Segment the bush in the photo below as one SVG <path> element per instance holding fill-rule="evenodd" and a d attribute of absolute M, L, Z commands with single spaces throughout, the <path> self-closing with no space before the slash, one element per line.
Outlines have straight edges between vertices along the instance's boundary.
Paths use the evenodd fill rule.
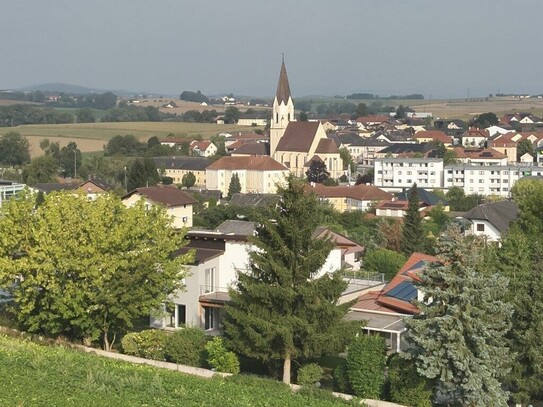
<path fill-rule="evenodd" d="M 349 381 L 347 373 L 347 367 L 346 363 L 342 363 L 337 366 L 333 371 L 333 375 L 337 389 L 343 393 L 351 393 L 352 391 L 350 387 Z"/>
<path fill-rule="evenodd" d="M 226 349 L 223 339 L 219 337 L 215 337 L 214 339 L 206 344 L 205 348 L 208 354 L 208 362 L 211 367 L 220 372 L 236 374 L 240 372 L 240 364 L 236 354 Z"/>
<path fill-rule="evenodd" d="M 201 329 L 188 327 L 180 330 L 168 336 L 165 345 L 165 351 L 167 360 L 175 363 L 199 367 L 205 366 L 205 345 L 207 341 L 205 334 Z"/>
<path fill-rule="evenodd" d="M 389 358 L 388 378 L 389 384 L 390 401 L 415 407 L 432 407 L 432 382 L 418 374 L 414 362 L 415 361 L 403 359 L 400 355 L 396 354 Z"/>
<path fill-rule="evenodd" d="M 355 395 L 365 398 L 379 399 L 381 395 L 381 391 L 384 384 L 384 371 L 386 359 L 386 346 L 383 338 L 376 335 L 359 335 L 348 348 L 347 367 L 347 373 L 350 385 Z"/>
<path fill-rule="evenodd" d="M 165 345 L 168 335 L 166 332 L 159 330 L 151 329 L 135 333 L 130 333 L 124 336 L 121 343 L 124 353 L 153 360 L 165 360 Z"/>
<path fill-rule="evenodd" d="M 312 386 L 319 382 L 321 378 L 324 373 L 323 369 L 316 363 L 311 363 L 301 367 L 298 371 L 297 376 L 297 381 L 299 385 L 304 386 Z"/>

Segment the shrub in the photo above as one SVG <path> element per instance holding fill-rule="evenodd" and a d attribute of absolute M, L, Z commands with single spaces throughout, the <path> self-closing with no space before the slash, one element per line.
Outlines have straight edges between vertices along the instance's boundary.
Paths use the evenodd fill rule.
<path fill-rule="evenodd" d="M 160 360 L 165 360 L 165 345 L 168 335 L 166 332 L 159 330 L 152 329 L 134 333 L 130 333 L 124 336 L 121 342 L 123 350 L 126 354 L 133 355 L 149 359 Z"/>
<path fill-rule="evenodd" d="M 206 344 L 205 348 L 208 354 L 208 362 L 210 366 L 220 372 L 236 374 L 240 372 L 240 366 L 238 358 L 236 354 L 226 349 L 223 339 L 219 337 L 215 337 L 214 339 Z"/>
<path fill-rule="evenodd" d="M 366 398 L 379 399 L 384 382 L 384 371 L 386 359 L 386 346 L 383 338 L 376 335 L 359 335 L 348 348 L 347 367 L 347 373 L 350 385 L 355 395 Z"/>
<path fill-rule="evenodd" d="M 390 400 L 394 402 L 415 407 L 432 407 L 432 382 L 418 374 L 413 360 L 407 360 L 396 354 L 389 359 L 388 377 L 390 390 Z"/>
<path fill-rule="evenodd" d="M 304 386 L 312 386 L 319 382 L 321 378 L 324 373 L 323 369 L 316 363 L 311 363 L 301 367 L 298 371 L 297 376 L 297 381 L 299 385 Z"/>
<path fill-rule="evenodd" d="M 350 387 L 349 381 L 347 373 L 347 367 L 346 363 L 342 363 L 337 366 L 333 371 L 333 375 L 337 389 L 343 393 L 351 393 L 352 391 Z"/>
<path fill-rule="evenodd" d="M 204 332 L 200 329 L 196 328 L 188 327 L 175 332 L 167 338 L 165 345 L 165 351 L 167 360 L 176 363 L 192 366 L 203 367 L 205 364 L 205 346 L 207 339 Z"/>

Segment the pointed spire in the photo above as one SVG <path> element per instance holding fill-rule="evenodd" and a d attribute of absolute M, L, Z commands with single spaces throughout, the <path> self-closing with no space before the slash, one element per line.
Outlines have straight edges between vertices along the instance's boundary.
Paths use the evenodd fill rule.
<path fill-rule="evenodd" d="M 286 105 L 291 95 L 289 83 L 285 65 L 284 60 L 284 54 L 282 54 L 282 62 L 279 80 L 276 93 L 276 97 L 279 104 L 282 102 Z"/>

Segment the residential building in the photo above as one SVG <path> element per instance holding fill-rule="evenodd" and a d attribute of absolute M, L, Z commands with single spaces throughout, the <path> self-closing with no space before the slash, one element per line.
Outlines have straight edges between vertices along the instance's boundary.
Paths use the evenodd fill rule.
<path fill-rule="evenodd" d="M 484 129 L 470 128 L 460 136 L 460 144 L 466 147 L 477 147 L 484 146 L 486 142 L 489 137 L 489 132 Z"/>
<path fill-rule="evenodd" d="M 193 221 L 193 205 L 198 202 L 188 194 L 173 186 L 154 186 L 152 187 L 146 187 L 138 188 L 126 194 L 122 199 L 125 206 L 130 207 L 134 206 L 138 201 L 143 200 L 146 207 L 154 205 L 160 205 L 166 208 L 168 214 L 172 220 L 172 226 L 177 229 L 185 227 L 192 227 Z"/>
<path fill-rule="evenodd" d="M 334 209 L 340 212 L 359 211 L 365 211 L 370 209 L 382 200 L 388 200 L 392 198 L 392 194 L 384 191 L 375 186 L 362 184 L 347 186 L 325 186 L 321 184 L 315 183 L 306 189 L 317 195 L 321 201 L 325 201 L 331 204 Z"/>
<path fill-rule="evenodd" d="M 409 258 L 396 275 L 382 290 L 370 291 L 360 296 L 347 315 L 345 319 L 355 321 L 366 321 L 363 329 L 369 333 L 379 334 L 384 337 L 389 348 L 396 353 L 404 350 L 408 347 L 403 339 L 406 328 L 404 320 L 420 312 L 413 301 L 423 301 L 423 294 L 416 284 L 420 281 L 420 276 L 428 264 L 437 261 L 437 257 L 415 252 Z"/>
<path fill-rule="evenodd" d="M 221 331 L 225 305 L 230 299 L 227 290 L 235 284 L 238 272 L 245 272 L 249 266 L 249 253 L 253 248 L 248 241 L 255 233 L 255 224 L 251 222 L 235 220 L 228 220 L 219 225 L 216 230 L 192 230 L 188 232 L 189 244 L 179 250 L 177 254 L 184 254 L 193 249 L 195 256 L 195 260 L 188 268 L 188 276 L 184 279 L 185 289 L 172 295 L 170 299 L 175 305 L 164 318 L 151 318 L 151 325 L 158 328 L 177 328 L 185 326 L 193 326 L 202 328 L 209 334 L 217 334 Z M 328 256 L 318 276 L 339 270 L 345 262 L 352 261 L 353 267 L 357 266 L 358 260 L 362 247 L 339 234 L 335 234 L 327 229 L 320 228 L 315 231 L 314 237 L 330 237 L 336 244 Z"/>
<path fill-rule="evenodd" d="M 28 186 L 14 181 L 4 180 L 0 180 L 0 206 L 2 206 L 4 202 L 14 196 Z"/>
<path fill-rule="evenodd" d="M 282 183 L 288 175 L 288 168 L 268 156 L 240 156 L 236 157 L 223 157 L 210 165 L 206 169 L 206 188 L 221 191 L 223 196 L 227 195 L 232 176 L 237 173 L 241 186 L 241 193 L 253 193 L 274 194 L 277 190 L 277 185 Z"/>
<path fill-rule="evenodd" d="M 195 176 L 196 179 L 194 187 L 199 188 L 205 188 L 206 184 L 206 169 L 213 161 L 208 158 L 202 157 L 170 156 L 165 157 L 153 157 L 156 166 L 163 175 L 172 178 L 174 184 L 181 184 L 184 175 L 191 173 Z"/>
<path fill-rule="evenodd" d="M 86 194 L 88 198 L 93 200 L 102 194 L 110 192 L 114 190 L 115 186 L 106 182 L 100 178 L 91 176 L 88 180 L 82 182 L 80 181 L 73 181 L 58 183 L 37 183 L 34 188 L 46 194 L 56 191 L 72 191 L 76 193 L 80 192 Z"/>
<path fill-rule="evenodd" d="M 402 191 L 403 189 L 410 188 L 415 183 L 420 187 L 433 189 L 442 187 L 443 167 L 443 160 L 432 158 L 383 158 L 374 160 L 374 185 L 386 191 Z"/>
<path fill-rule="evenodd" d="M 514 202 L 507 200 L 479 205 L 467 212 L 463 217 L 470 221 L 470 226 L 465 233 L 483 237 L 490 242 L 499 242 L 502 235 L 507 232 L 511 223 L 516 220 L 519 214 L 519 208 Z"/>
<path fill-rule="evenodd" d="M 452 138 L 444 133 L 443 131 L 437 130 L 425 130 L 423 131 L 418 131 L 413 135 L 413 139 L 420 143 L 431 143 L 429 142 L 438 143 L 442 143 L 446 146 L 452 146 Z"/>
<path fill-rule="evenodd" d="M 268 121 L 268 117 L 263 117 L 262 113 L 244 113 L 238 120 L 236 124 L 242 126 L 266 126 Z"/>
<path fill-rule="evenodd" d="M 189 149 L 190 153 L 194 156 L 203 157 L 210 157 L 214 156 L 217 152 L 217 148 L 215 144 L 208 140 L 203 140 L 201 141 L 195 140 L 190 143 Z"/>
<path fill-rule="evenodd" d="M 454 147 L 453 150 L 455 153 L 457 161 L 463 164 L 476 165 L 508 165 L 508 156 L 494 148 L 474 148 Z"/>

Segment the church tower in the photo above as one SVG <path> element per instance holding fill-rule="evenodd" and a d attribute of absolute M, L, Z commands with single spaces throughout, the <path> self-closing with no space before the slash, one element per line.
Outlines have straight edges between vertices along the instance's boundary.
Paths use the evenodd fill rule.
<path fill-rule="evenodd" d="M 281 68 L 276 94 L 273 104 L 270 128 L 270 155 L 274 157 L 279 141 L 283 135 L 289 122 L 295 120 L 294 113 L 294 106 L 290 91 L 289 83 L 284 61 L 283 57 Z"/>

